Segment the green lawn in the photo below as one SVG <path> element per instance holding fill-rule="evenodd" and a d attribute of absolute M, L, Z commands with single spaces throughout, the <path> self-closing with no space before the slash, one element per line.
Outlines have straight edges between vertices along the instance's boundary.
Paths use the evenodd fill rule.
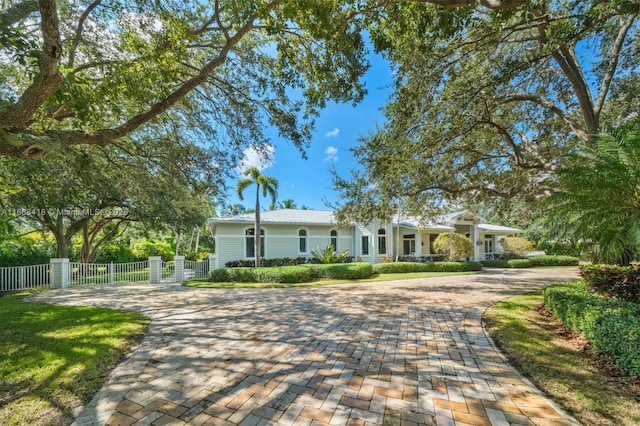
<path fill-rule="evenodd" d="M 141 339 L 148 327 L 149 319 L 134 313 L 87 307 L 65 307 L 28 303 L 22 300 L 27 293 L 0 296 L 0 343 L 0 423 L 4 425 L 47 425 L 68 423 L 70 410 L 87 403 L 103 383 L 107 375 L 130 349 Z"/>
<path fill-rule="evenodd" d="M 488 333 L 519 371 L 526 376 L 555 401 L 566 408 L 576 419 L 586 425 L 640 425 L 640 386 L 636 386 L 635 390 L 629 386 L 623 386 L 623 382 L 632 383 L 632 379 L 612 379 L 590 363 L 575 343 L 569 340 L 560 332 L 557 323 L 542 315 L 535 309 L 542 304 L 542 294 L 534 293 L 510 298 L 491 307 L 483 317 Z"/>
<path fill-rule="evenodd" d="M 198 280 L 191 280 L 184 283 L 185 286 L 193 287 L 212 288 L 274 288 L 297 287 L 356 283 L 390 281 L 419 278 L 433 278 L 463 275 L 468 275 L 481 273 L 481 271 L 474 271 L 472 272 L 427 272 L 405 273 L 395 273 L 375 274 L 366 279 L 350 280 L 318 280 L 306 283 L 291 284 L 279 283 L 265 283 L 213 282 Z"/>

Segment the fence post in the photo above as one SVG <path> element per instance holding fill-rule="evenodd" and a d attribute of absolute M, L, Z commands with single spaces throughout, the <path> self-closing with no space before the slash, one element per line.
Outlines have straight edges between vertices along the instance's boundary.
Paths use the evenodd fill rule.
<path fill-rule="evenodd" d="M 108 267 L 109 269 L 109 283 L 112 284 L 115 282 L 114 275 L 114 264 L 115 263 L 111 262 Z"/>
<path fill-rule="evenodd" d="M 214 254 L 208 254 L 209 268 L 209 269 L 207 270 L 212 271 L 218 268 L 217 256 Z"/>
<path fill-rule="evenodd" d="M 27 267 L 20 267 L 20 273 L 19 284 L 19 288 L 22 290 L 26 288 L 26 279 L 25 274 L 26 276 L 26 271 Z"/>
<path fill-rule="evenodd" d="M 150 283 L 157 283 L 161 282 L 162 276 L 162 260 L 160 256 L 152 256 L 148 258 L 149 266 L 149 279 Z"/>
<path fill-rule="evenodd" d="M 50 261 L 50 284 L 51 288 L 67 288 L 69 285 L 69 277 L 70 273 L 69 266 L 69 258 L 51 258 Z"/>
<path fill-rule="evenodd" d="M 181 255 L 175 255 L 174 258 L 174 263 L 175 281 L 180 283 L 184 281 L 184 272 L 185 260 L 185 256 Z"/>

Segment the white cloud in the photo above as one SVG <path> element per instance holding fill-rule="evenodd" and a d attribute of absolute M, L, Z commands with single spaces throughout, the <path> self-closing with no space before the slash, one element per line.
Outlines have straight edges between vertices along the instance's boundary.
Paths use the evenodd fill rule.
<path fill-rule="evenodd" d="M 273 145 L 257 146 L 252 145 L 243 151 L 243 158 L 240 163 L 236 168 L 239 174 L 243 174 L 248 168 L 255 167 L 261 171 L 276 164 L 274 160 L 275 154 L 275 148 Z"/>
<path fill-rule="evenodd" d="M 324 160 L 324 161 L 333 162 L 338 161 L 338 155 L 337 157 L 338 149 L 332 146 L 329 146 L 324 152 L 326 156 Z"/>
<path fill-rule="evenodd" d="M 334 128 L 334 129 L 330 131 L 325 134 L 325 137 L 335 137 L 339 135 L 340 129 L 338 128 Z"/>

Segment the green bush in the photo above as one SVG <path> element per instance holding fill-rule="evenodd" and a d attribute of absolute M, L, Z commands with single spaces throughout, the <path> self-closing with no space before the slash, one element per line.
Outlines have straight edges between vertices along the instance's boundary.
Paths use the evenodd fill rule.
<path fill-rule="evenodd" d="M 640 377 L 640 304 L 618 300 L 607 299 L 601 295 L 591 292 L 588 284 L 584 282 L 576 282 L 553 285 L 544 290 L 544 302 L 547 309 L 551 312 L 564 324 L 571 329 L 580 333 L 593 344 L 595 349 L 611 357 L 618 366 L 629 375 Z"/>
<path fill-rule="evenodd" d="M 635 302 L 640 302 L 640 266 L 594 265 L 585 265 L 580 268 L 580 274 L 590 286 L 592 290 L 608 297 Z"/>
<path fill-rule="evenodd" d="M 216 282 L 245 282 L 268 283 L 297 283 L 310 282 L 314 277 L 310 268 L 302 266 L 283 266 L 279 267 L 267 267 L 255 268 L 241 267 L 227 268 L 214 270 L 209 273 L 209 281 Z"/>
<path fill-rule="evenodd" d="M 8 240 L 0 241 L 0 265 L 5 266 L 22 266 L 44 264 L 48 264 L 51 258 L 56 256 L 56 245 L 54 241 L 36 240 L 29 238 L 22 238 L 14 240 Z"/>
<path fill-rule="evenodd" d="M 575 266 L 579 265 L 580 258 L 575 257 L 571 256 L 549 255 L 544 255 L 540 256 L 529 257 L 528 259 L 534 267 L 539 266 Z"/>
<path fill-rule="evenodd" d="M 310 270 L 314 278 L 335 279 L 362 279 L 370 277 L 373 273 L 373 268 L 372 264 L 364 262 L 352 262 L 354 263 L 334 264 L 311 264 L 302 266 Z"/>
<path fill-rule="evenodd" d="M 469 237 L 459 233 L 442 233 L 434 240 L 433 247 L 436 253 L 445 254 L 446 259 L 449 261 L 454 261 L 463 258 L 467 258 L 473 256 L 474 250 L 473 245 Z"/>
<path fill-rule="evenodd" d="M 533 244 L 524 238 L 520 237 L 506 237 L 500 240 L 497 244 L 501 245 L 504 251 L 504 255 L 508 258 L 516 259 L 524 257 L 529 252 L 533 251 Z"/>
<path fill-rule="evenodd" d="M 109 244 L 102 249 L 96 258 L 95 263 L 127 263 L 134 262 L 138 260 L 136 256 L 133 251 L 127 243 L 127 245 L 121 244 Z"/>
<path fill-rule="evenodd" d="M 479 262 L 485 267 L 500 268 L 530 268 L 535 265 L 528 259 L 496 259 L 494 260 L 484 260 Z"/>
<path fill-rule="evenodd" d="M 408 262 L 386 263 L 381 263 L 373 265 L 374 272 L 379 273 L 400 273 L 423 272 L 456 272 L 479 271 L 482 269 L 482 265 L 478 262 L 470 261 L 462 261 L 460 262 Z"/>
<path fill-rule="evenodd" d="M 164 262 L 172 260 L 175 255 L 173 247 L 169 242 L 143 239 L 134 243 L 133 251 L 137 259 L 144 260 L 151 256 L 160 256 Z"/>

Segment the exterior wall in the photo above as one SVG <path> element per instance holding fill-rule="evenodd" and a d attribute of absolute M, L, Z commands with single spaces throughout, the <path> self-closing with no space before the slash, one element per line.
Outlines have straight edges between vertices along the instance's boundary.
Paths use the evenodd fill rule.
<path fill-rule="evenodd" d="M 338 245 L 337 250 L 341 251 L 348 249 L 354 256 L 353 229 L 337 229 L 333 226 L 323 225 L 285 225 L 263 224 L 260 229 L 264 232 L 264 258 L 299 257 L 311 258 L 311 251 L 317 248 L 326 248 L 331 242 L 330 232 L 334 229 L 338 231 Z M 245 230 L 255 227 L 251 224 L 217 223 L 216 228 L 216 253 L 219 268 L 225 267 L 226 262 L 251 258 L 246 257 L 245 250 Z M 297 232 L 302 229 L 307 230 L 307 251 L 300 253 L 299 248 L 299 236 Z"/>

